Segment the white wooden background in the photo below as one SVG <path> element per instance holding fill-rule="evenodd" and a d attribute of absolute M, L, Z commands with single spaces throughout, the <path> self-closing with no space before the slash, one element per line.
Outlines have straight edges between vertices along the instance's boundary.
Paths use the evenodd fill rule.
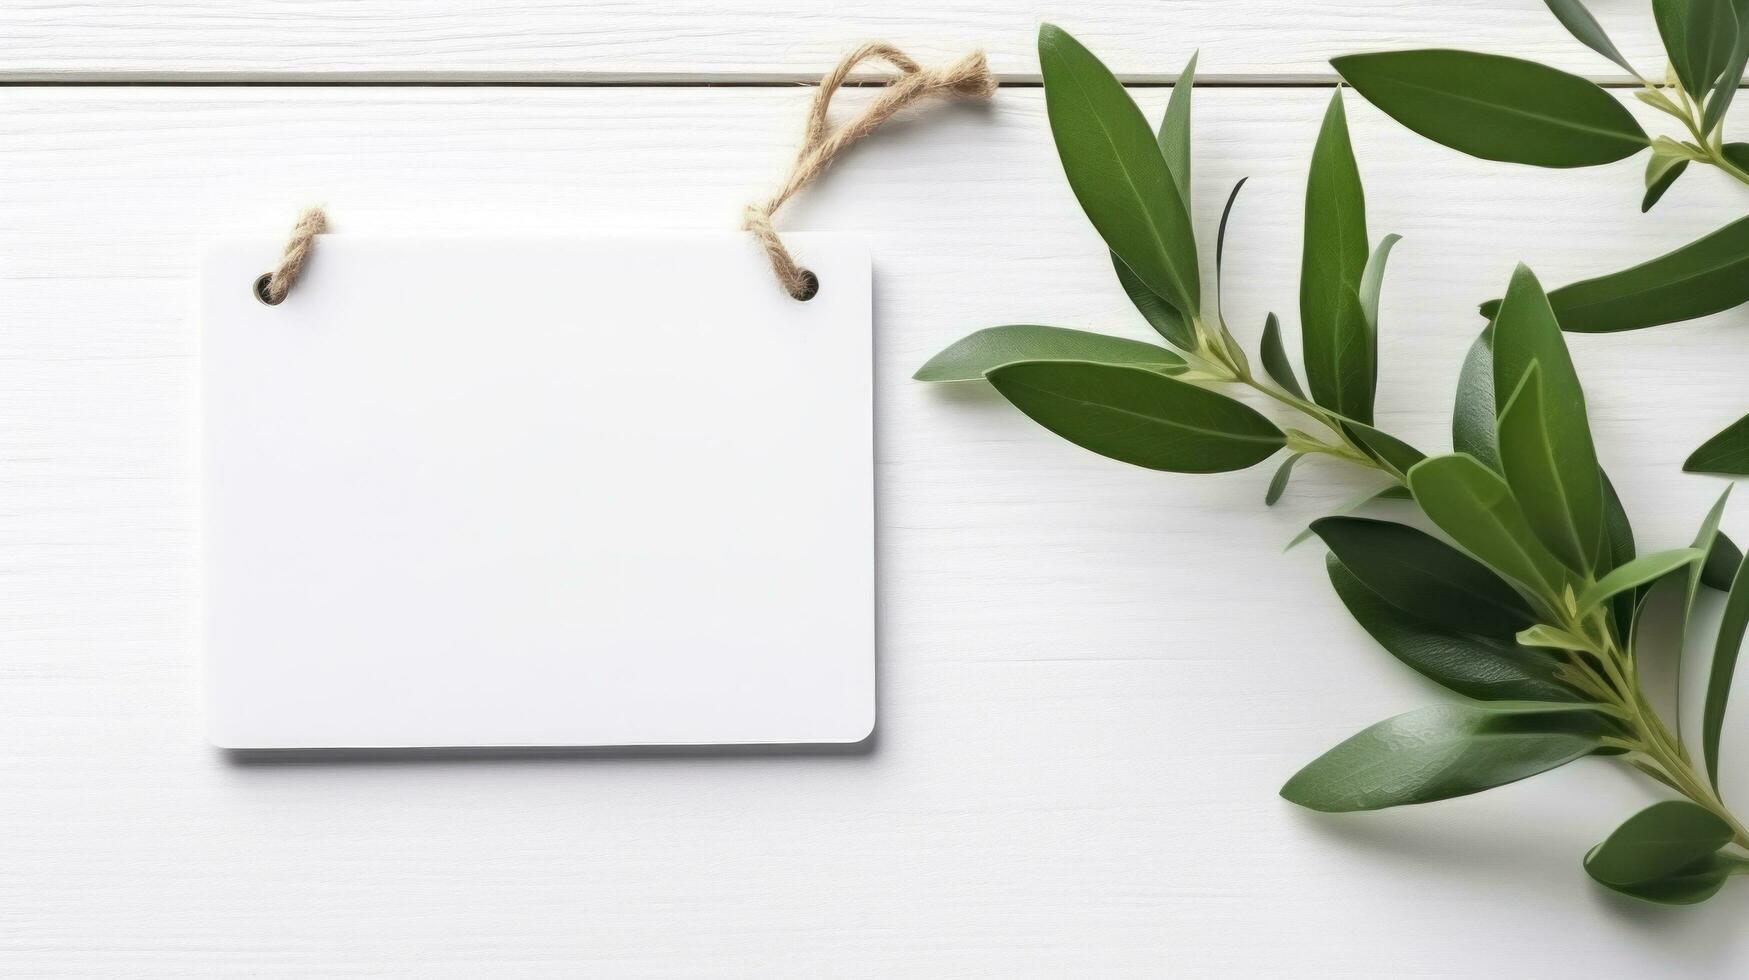
<path fill-rule="evenodd" d="M 810 91 L 798 85 L 860 39 L 884 36 L 933 61 L 982 43 L 1012 81 L 1037 78 L 1031 39 L 1039 17 L 1061 21 L 1138 82 L 1168 77 L 1200 46 L 1206 83 L 1196 94 L 1197 220 L 1210 235 L 1229 182 L 1250 174 L 1229 240 L 1228 307 L 1248 343 L 1270 308 L 1294 320 L 1303 167 L 1332 81 L 1323 59 L 1349 50 L 1450 43 L 1535 56 L 1607 79 L 1613 68 L 1569 40 L 1536 0 L 1103 0 L 1018 9 L 995 0 L 440 3 L 13 0 L 1 7 L 0 278 L 0 973 L 9 975 L 370 976 L 641 975 L 1734 976 L 1749 968 L 1749 886 L 1689 912 L 1648 909 L 1603 894 L 1579 870 L 1581 854 L 1654 794 L 1626 769 L 1596 760 L 1461 802 L 1332 818 L 1288 806 L 1275 790 L 1302 762 L 1368 722 L 1441 696 L 1375 648 L 1330 594 L 1316 546 L 1279 553 L 1297 527 L 1360 488 L 1345 472 L 1306 464 L 1282 506 L 1261 507 L 1268 469 L 1200 479 L 1143 472 L 1094 457 L 1045 434 L 986 392 L 933 390 L 906 380 L 926 356 L 974 327 L 1027 320 L 1145 335 L 1059 174 L 1036 87 L 898 122 L 856 151 L 784 218 L 785 226 L 866 233 L 876 256 L 882 653 L 879 737 L 861 754 L 411 756 L 249 765 L 202 744 L 197 650 L 194 255 L 212 236 L 282 233 L 298 205 L 326 200 L 339 231 L 728 228 L 787 162 Z M 1686 240 L 1741 212 L 1745 191 L 1697 169 L 1649 216 L 1638 215 L 1640 161 L 1559 173 L 1477 162 L 1418 140 L 1352 97 L 1350 111 L 1376 233 L 1403 233 L 1384 295 L 1382 422 L 1427 448 L 1443 447 L 1451 388 L 1476 315 L 1521 257 L 1554 283 L 1620 266 Z M 1604 454 L 1648 546 L 1684 544 L 1720 484 L 1677 472 L 1692 445 L 1743 411 L 1749 313 L 1656 332 L 1574 339 Z M 1655 33 L 1639 0 L 1593 0 L 1624 51 L 1657 71 Z M 1749 739 L 1737 739 L 1724 768 L 1748 788 Z M 1167 91 L 1143 86 L 1136 96 L 1157 114 Z M 1749 538 L 1742 501 L 1726 526 Z"/>

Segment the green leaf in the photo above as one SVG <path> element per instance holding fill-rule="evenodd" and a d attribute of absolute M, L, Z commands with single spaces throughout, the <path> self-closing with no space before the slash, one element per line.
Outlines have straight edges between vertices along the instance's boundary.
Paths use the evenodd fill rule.
<path fill-rule="evenodd" d="M 1516 638 L 1517 642 L 1528 647 L 1581 651 L 1594 651 L 1596 645 L 1566 630 L 1544 624 L 1539 624 L 1521 631 Z"/>
<path fill-rule="evenodd" d="M 931 358 L 912 376 L 915 380 L 933 382 L 983 381 L 987 371 L 1005 364 L 1021 361 L 1048 360 L 1076 360 L 1110 364 L 1127 364 L 1147 367 L 1167 373 L 1181 372 L 1188 367 L 1184 359 L 1173 352 L 1151 344 L 1078 330 L 1038 325 L 1005 325 L 983 329 L 968 335 Z"/>
<path fill-rule="evenodd" d="M 1276 452 L 1286 442 L 1283 433 L 1265 417 L 1240 402 L 1142 368 L 1067 360 L 1018 362 L 993 369 L 987 375 L 994 388 L 1024 413 L 1061 437 L 1102 455 L 1152 469 L 1191 473 L 1223 472 L 1251 467 Z"/>
<path fill-rule="evenodd" d="M 1726 534 L 1721 531 L 1715 537 L 1706 562 L 1700 574 L 1702 583 L 1718 591 L 1728 591 L 1736 568 L 1743 558 L 1743 553 Z"/>
<path fill-rule="evenodd" d="M 1702 722 L 1702 744 L 1707 774 L 1716 792 L 1718 786 L 1717 771 L 1719 741 L 1735 669 L 1745 632 L 1749 624 L 1749 575 L 1743 570 L 1749 566 L 1747 561 L 1740 564 L 1733 580 L 1717 635 L 1704 703 Z"/>
<path fill-rule="evenodd" d="M 1689 456 L 1682 466 L 1686 472 L 1709 473 L 1739 476 L 1749 476 L 1749 415 L 1745 415 L 1706 441 Z"/>
<path fill-rule="evenodd" d="M 1405 500 L 1412 499 L 1403 485 L 1393 482 L 1381 487 L 1368 490 L 1347 499 L 1332 510 L 1331 516 L 1347 515 L 1373 502 L 1385 500 Z M 1293 537 L 1283 548 L 1284 554 L 1315 535 L 1313 529 L 1309 524 Z"/>
<path fill-rule="evenodd" d="M 1558 600 L 1568 575 L 1535 535 L 1503 479 L 1470 456 L 1455 454 L 1430 458 L 1414 466 L 1408 476 L 1411 492 L 1425 514 L 1461 546 L 1494 569 L 1552 603 Z"/>
<path fill-rule="evenodd" d="M 1399 476 L 1405 476 L 1412 467 L 1426 457 L 1420 450 L 1375 427 L 1352 421 L 1343 421 L 1341 425 L 1345 433 L 1367 453 Z"/>
<path fill-rule="evenodd" d="M 1544 0 L 1549 9 L 1574 38 L 1632 74 L 1638 74 L 1619 51 L 1590 12 L 1580 0 Z"/>
<path fill-rule="evenodd" d="M 1181 198 L 1188 205 L 1191 199 L 1191 106 L 1198 53 L 1193 53 L 1171 90 L 1166 110 L 1158 130 L 1157 143 L 1168 168 L 1173 176 Z"/>
<path fill-rule="evenodd" d="M 1340 90 L 1331 97 L 1313 153 L 1306 193 L 1300 300 L 1303 359 L 1309 388 L 1316 403 L 1355 420 L 1371 423 L 1376 372 L 1376 346 L 1358 295 L 1368 260 L 1364 194 L 1347 127 Z"/>
<path fill-rule="evenodd" d="M 1606 562 L 1599 560 L 1604 546 L 1602 520 L 1603 500 L 1600 475 L 1594 460 L 1573 459 L 1551 430 L 1556 422 L 1545 407 L 1540 369 L 1534 361 L 1500 416 L 1497 432 L 1505 478 L 1529 520 L 1532 531 L 1569 568 L 1583 576 Z"/>
<path fill-rule="evenodd" d="M 1522 648 L 1509 639 L 1477 635 L 1428 622 L 1397 606 L 1366 585 L 1332 553 L 1327 560 L 1327 569 L 1337 594 L 1355 619 L 1383 648 L 1412 669 L 1458 694 L 1483 701 L 1578 701 L 1579 695 L 1555 678 L 1560 659 L 1544 652 Z"/>
<path fill-rule="evenodd" d="M 1644 132 L 1625 107 L 1607 92 L 1581 77 L 1521 59 L 1457 50 L 1429 49 L 1350 55 L 1332 59 L 1332 64 L 1360 94 L 1403 125 L 1425 137 L 1479 158 L 1559 168 L 1599 165 L 1628 157 L 1649 144 Z"/>
<path fill-rule="evenodd" d="M 1636 558 L 1635 542 L 1631 525 L 1622 502 L 1606 472 L 1601 473 L 1605 498 L 1604 520 L 1606 544 L 1610 559 L 1607 568 L 1611 570 Z M 1613 610 L 1619 635 L 1628 635 L 1634 619 L 1636 604 L 1633 595 L 1624 595 L 1617 599 Z"/>
<path fill-rule="evenodd" d="M 1240 191 L 1247 181 L 1247 177 L 1241 179 L 1235 183 L 1223 208 L 1218 227 L 1216 249 L 1216 278 L 1217 302 L 1220 302 L 1224 259 L 1224 243 L 1229 217 Z"/>
<path fill-rule="evenodd" d="M 1738 33 L 1736 15 L 1729 0 L 1653 0 L 1653 12 L 1672 67 L 1684 90 L 1698 100 L 1706 95 L 1732 58 Z"/>
<path fill-rule="evenodd" d="M 1707 101 L 1703 115 L 1702 133 L 1712 134 L 1722 120 L 1733 100 L 1746 68 L 1749 64 L 1749 0 L 1734 0 L 1732 7 L 1738 28 L 1736 42 L 1730 59 L 1724 71 L 1716 83 L 1711 96 Z"/>
<path fill-rule="evenodd" d="M 1732 840 L 1734 834 L 1730 825 L 1712 812 L 1688 800 L 1666 800 L 1652 805 L 1631 817 L 1586 855 L 1584 863 L 1587 872 L 1598 882 L 1611 887 L 1639 885 L 1678 875 L 1709 857 Z"/>
<path fill-rule="evenodd" d="M 1680 696 L 1684 645 L 1700 586 L 1707 581 L 1716 559 L 1729 556 L 1720 554 L 1723 548 L 1735 552 L 1735 546 L 1718 530 L 1731 490 L 1728 484 L 1706 516 L 1690 547 L 1706 552 L 1708 560 L 1689 566 L 1685 585 L 1681 616 L 1677 624 L 1676 634 L 1669 648 L 1672 661 L 1672 689 L 1676 691 L 1674 731 L 1681 732 L 1682 700 Z M 1722 591 L 1729 591 L 1730 579 L 1743 558 L 1739 552 L 1731 566 L 1731 572 L 1725 573 L 1722 585 L 1712 585 Z"/>
<path fill-rule="evenodd" d="M 1539 538 L 1574 570 L 1583 573 L 1606 563 L 1602 552 L 1604 499 L 1602 480 L 1587 419 L 1584 394 L 1552 310 L 1533 273 L 1521 263 L 1515 271 L 1493 325 L 1494 387 L 1499 415 L 1498 442 L 1504 474 Z M 1534 367 L 1540 369 L 1538 382 L 1525 382 Z M 1521 400 L 1515 411 L 1509 411 L 1513 399 Z"/>
<path fill-rule="evenodd" d="M 1062 164 L 1076 198 L 1106 243 L 1148 288 L 1192 319 L 1200 314 L 1200 279 L 1194 235 L 1184 199 L 1151 130 L 1133 100 L 1105 66 L 1068 33 L 1048 23 L 1040 28 L 1039 49 L 1049 120 Z"/>
<path fill-rule="evenodd" d="M 1617 594 L 1654 581 L 1687 565 L 1699 565 L 1706 553 L 1698 548 L 1684 548 L 1655 553 L 1637 558 L 1613 570 L 1585 590 L 1578 598 L 1579 611 L 1582 615 Z"/>
<path fill-rule="evenodd" d="M 1498 473 L 1500 466 L 1496 434 L 1496 417 L 1497 409 L 1493 375 L 1492 324 L 1484 328 L 1470 348 L 1461 368 L 1452 420 L 1453 450 L 1472 456 Z"/>
<path fill-rule="evenodd" d="M 1357 581 L 1406 614 L 1448 631 L 1508 639 L 1536 622 L 1536 615 L 1518 593 L 1485 566 L 1445 543 L 1417 529 L 1391 522 L 1353 517 L 1330 516 L 1312 522 L 1312 528 Z"/>
<path fill-rule="evenodd" d="M 1110 254 L 1120 284 L 1136 308 L 1155 331 L 1180 350 L 1193 350 L 1196 346 L 1194 329 L 1172 305 L 1149 289 L 1123 262 L 1114 252 Z"/>
<path fill-rule="evenodd" d="M 1502 708 L 1452 704 L 1423 708 L 1383 721 L 1353 736 L 1302 769 L 1285 784 L 1280 795 L 1296 804 L 1324 812 L 1348 812 L 1435 801 L 1482 791 L 1547 771 L 1595 751 L 1607 729 L 1599 715 L 1582 709 L 1544 706 Z"/>
<path fill-rule="evenodd" d="M 1623 271 L 1567 285 L 1547 294 L 1563 330 L 1573 332 L 1598 333 L 1622 331 L 1684 321 L 1729 309 L 1749 301 L 1749 216 L 1669 253 Z M 1499 301 L 1482 304 L 1483 315 L 1492 316 Z"/>
<path fill-rule="evenodd" d="M 1668 876 L 1650 881 L 1627 885 L 1603 884 L 1615 891 L 1649 903 L 1668 906 L 1685 906 L 1697 904 L 1711 898 L 1731 875 L 1745 873 L 1746 867 L 1742 859 L 1722 851 L 1702 859 L 1694 864 Z"/>
<path fill-rule="evenodd" d="M 1272 506 L 1279 501 L 1287 486 L 1295 463 L 1303 457 L 1304 453 L 1295 453 L 1284 460 L 1273 476 L 1266 491 L 1265 500 L 1266 506 Z"/>
<path fill-rule="evenodd" d="M 1649 211 L 1661 198 L 1673 183 L 1684 173 L 1690 162 L 1689 158 L 1656 154 L 1649 158 L 1645 178 L 1646 190 L 1641 203 L 1642 214 Z"/>
<path fill-rule="evenodd" d="M 1300 398 L 1305 398 L 1304 392 L 1297 379 L 1281 339 L 1279 321 L 1275 314 L 1269 313 L 1266 318 L 1260 349 L 1262 365 L 1269 377 L 1285 390 Z"/>
<path fill-rule="evenodd" d="M 1357 292 L 1361 307 L 1374 338 L 1374 348 L 1376 352 L 1376 341 L 1379 328 L 1378 310 L 1385 268 L 1391 251 L 1402 238 L 1396 234 L 1387 234 L 1369 256 L 1363 272 Z M 1376 353 L 1374 357 L 1376 375 Z"/>

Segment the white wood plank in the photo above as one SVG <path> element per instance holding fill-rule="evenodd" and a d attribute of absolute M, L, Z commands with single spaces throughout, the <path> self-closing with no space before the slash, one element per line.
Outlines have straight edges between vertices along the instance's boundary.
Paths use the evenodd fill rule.
<path fill-rule="evenodd" d="M 1034 33 L 1040 19 L 1067 26 L 1119 71 L 1135 79 L 1172 79 L 1192 51 L 1201 48 L 1204 75 L 1222 80 L 1330 77 L 1327 58 L 1350 51 L 1426 46 L 1475 48 L 1534 58 L 1587 74 L 1620 77 L 1620 69 L 1575 43 L 1536 0 L 1462 0 L 1409 4 L 1391 0 L 1093 0 L 1026 8 L 996 0 L 624 0 L 608 3 L 447 0 L 128 0 L 96 4 L 56 0 L 13 0 L 0 6 L 0 79 L 84 78 L 249 80 L 254 78 L 423 81 L 488 80 L 792 80 L 817 77 L 850 47 L 871 37 L 889 39 L 924 57 L 947 58 L 976 45 L 988 48 L 993 68 L 1010 79 L 1037 79 Z M 1590 5 L 1625 53 L 1646 73 L 1661 73 L 1664 60 L 1646 0 L 1591 0 Z"/>
<path fill-rule="evenodd" d="M 0 562 L 0 969 L 14 975 L 1133 974 L 1204 976 L 1741 975 L 1749 888 L 1688 913 L 1664 914 L 1603 896 L 1579 871 L 1583 851 L 1655 793 L 1603 760 L 1466 800 L 1384 814 L 1324 819 L 1278 800 L 1278 784 L 1312 755 L 1367 722 L 1440 696 L 1375 649 L 1329 594 L 1316 547 L 1279 554 L 1299 525 L 1360 488 L 1346 473 L 1308 465 L 1280 507 L 1260 506 L 1267 470 L 1196 479 L 1135 471 L 1065 446 L 984 392 L 931 390 L 906 379 L 927 355 L 976 326 L 1034 320 L 1144 334 L 1059 175 L 1036 90 L 896 125 L 846 158 L 782 225 L 867 235 L 875 251 L 882 643 L 879 741 L 860 756 L 662 758 L 566 757 L 237 766 L 201 744 L 197 638 L 194 261 L 210 237 L 280 231 L 302 203 L 327 200 L 338 232 L 728 227 L 785 164 L 808 93 L 798 90 L 66 90 L 10 92 L 0 112 Z M 1477 162 L 1418 141 L 1357 101 L 1350 109 L 1378 233 L 1404 232 L 1384 295 L 1382 423 L 1430 449 L 1445 444 L 1446 405 L 1476 314 L 1521 256 L 1554 282 L 1632 262 L 1736 215 L 1740 191 L 1702 171 L 1684 178 L 1652 217 L 1638 215 L 1638 163 L 1559 174 Z M 1686 450 L 1740 411 L 1749 313 L 1659 332 L 1573 339 L 1592 397 L 1601 447 L 1650 547 L 1685 542 L 1718 486 L 1676 471 Z M 1327 91 L 1216 91 L 1198 99 L 1197 220 L 1211 231 L 1228 183 L 1252 175 L 1229 232 L 1228 307 L 1248 343 L 1269 308 L 1293 320 L 1303 165 Z M 1725 761 L 1738 786 L 1749 754 L 1740 739 Z"/>

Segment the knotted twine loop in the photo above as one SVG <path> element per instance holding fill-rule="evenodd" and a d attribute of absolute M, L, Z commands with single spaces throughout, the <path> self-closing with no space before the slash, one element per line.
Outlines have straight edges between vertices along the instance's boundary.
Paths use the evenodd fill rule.
<path fill-rule="evenodd" d="M 818 289 L 818 279 L 796 262 L 773 228 L 773 215 L 791 197 L 820 175 L 834 158 L 905 107 L 936 96 L 981 99 L 991 98 L 997 87 L 982 51 L 975 51 L 946 66 L 926 69 L 891 44 L 872 42 L 856 48 L 822 79 L 809 111 L 802 146 L 779 190 L 766 203 L 749 205 L 744 212 L 744 228 L 751 232 L 766 252 L 777 279 L 789 295 L 798 300 L 809 300 Z M 901 72 L 860 114 L 834 131 L 828 131 L 827 113 L 833 97 L 857 66 L 870 59 L 884 61 Z"/>
<path fill-rule="evenodd" d="M 256 280 L 255 289 L 258 299 L 269 305 L 277 305 L 283 302 L 298 278 L 313 248 L 315 236 L 327 231 L 327 219 L 323 209 L 319 206 L 305 209 L 299 216 L 279 261 L 274 269 Z"/>

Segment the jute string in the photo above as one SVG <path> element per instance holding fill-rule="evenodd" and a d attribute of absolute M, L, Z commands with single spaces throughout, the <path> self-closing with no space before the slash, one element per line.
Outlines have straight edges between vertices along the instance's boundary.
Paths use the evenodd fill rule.
<path fill-rule="evenodd" d="M 324 210 L 319 206 L 305 209 L 300 215 L 281 256 L 274 269 L 258 282 L 257 289 L 261 299 L 272 306 L 283 302 L 298 278 L 313 248 L 315 236 L 327 231 L 327 220 Z"/>
<path fill-rule="evenodd" d="M 822 174 L 834 158 L 904 108 L 936 96 L 976 99 L 991 98 L 997 87 L 981 51 L 973 52 L 946 66 L 926 70 L 899 49 L 882 42 L 870 42 L 855 49 L 822 79 L 809 111 L 802 145 L 790 171 L 775 194 L 763 203 L 749 205 L 744 212 L 744 226 L 765 250 L 778 281 L 794 299 L 809 300 L 819 286 L 814 276 L 794 259 L 773 227 L 773 214 L 799 191 Z M 828 130 L 827 113 L 834 96 L 857 66 L 868 60 L 885 61 L 900 73 L 856 116 L 835 130 Z"/>

